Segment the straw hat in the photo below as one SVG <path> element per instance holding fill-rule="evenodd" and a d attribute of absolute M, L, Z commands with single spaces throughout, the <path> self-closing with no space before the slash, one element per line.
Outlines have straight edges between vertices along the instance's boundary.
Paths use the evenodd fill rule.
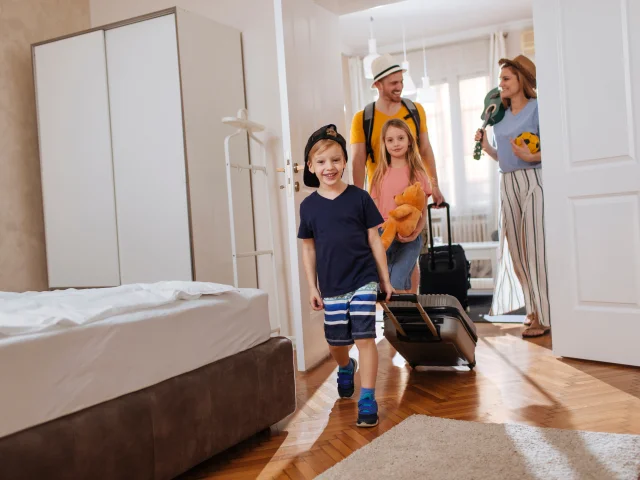
<path fill-rule="evenodd" d="M 371 83 L 371 89 L 375 89 L 375 83 L 379 81 L 389 75 L 398 72 L 403 72 L 407 71 L 401 67 L 397 62 L 393 60 L 392 56 L 389 54 L 385 54 L 376 58 L 372 63 L 372 72 L 374 77 Z"/>

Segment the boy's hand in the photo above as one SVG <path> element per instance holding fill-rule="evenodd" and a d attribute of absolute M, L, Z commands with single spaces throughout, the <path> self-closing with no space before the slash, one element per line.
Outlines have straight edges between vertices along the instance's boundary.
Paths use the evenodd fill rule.
<path fill-rule="evenodd" d="M 382 281 L 381 282 L 381 291 L 385 293 L 386 295 L 386 302 L 390 302 L 391 295 L 396 293 L 390 282 L 391 281 L 387 279 Z"/>
<path fill-rule="evenodd" d="M 321 295 L 320 294 L 317 289 L 315 289 L 311 291 L 310 296 L 310 304 L 312 309 L 316 311 L 322 310 L 324 307 Z"/>

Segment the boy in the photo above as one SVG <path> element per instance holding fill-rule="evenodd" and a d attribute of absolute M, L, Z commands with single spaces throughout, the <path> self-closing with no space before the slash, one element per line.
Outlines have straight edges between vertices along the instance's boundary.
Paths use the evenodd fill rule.
<path fill-rule="evenodd" d="M 354 393 L 354 376 L 358 366 L 356 360 L 349 357 L 349 349 L 355 340 L 361 363 L 361 392 L 358 407 L 357 427 L 372 427 L 378 424 L 378 408 L 375 396 L 378 356 L 375 340 L 375 316 L 378 279 L 388 302 L 393 290 L 390 283 L 385 252 L 378 231 L 383 219 L 367 191 L 343 182 L 341 178 L 347 163 L 346 142 L 333 125 L 326 125 L 311 135 L 305 149 L 304 185 L 319 189 L 304 200 L 300 207 L 300 225 L 298 235 L 303 241 L 303 260 L 310 292 L 311 307 L 317 311 L 325 309 L 324 330 L 331 354 L 339 366 L 337 384 L 340 397 L 349 399 Z"/>

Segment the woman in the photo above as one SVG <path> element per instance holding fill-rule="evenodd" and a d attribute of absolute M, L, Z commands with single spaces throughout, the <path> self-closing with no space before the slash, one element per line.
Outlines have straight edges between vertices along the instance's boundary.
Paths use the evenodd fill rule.
<path fill-rule="evenodd" d="M 544 213 L 540 150 L 533 155 L 525 145 L 518 146 L 514 139 L 523 132 L 530 132 L 540 136 L 536 84 L 536 66 L 527 57 L 520 55 L 513 59 L 501 59 L 499 63 L 501 67 L 500 84 L 502 102 L 506 109 L 504 118 L 493 127 L 494 146 L 490 145 L 484 132 L 478 129 L 476 141 L 482 140 L 482 149 L 498 162 L 501 173 L 501 244 L 506 239 L 516 275 L 523 291 L 527 315 L 525 323 L 527 327 L 522 334 L 526 338 L 542 336 L 550 331 L 550 321 L 543 217 Z"/>

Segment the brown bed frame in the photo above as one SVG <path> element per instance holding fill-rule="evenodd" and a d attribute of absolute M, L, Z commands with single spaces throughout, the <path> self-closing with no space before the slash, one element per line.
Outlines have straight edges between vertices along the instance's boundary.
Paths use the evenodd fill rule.
<path fill-rule="evenodd" d="M 275 337 L 255 347 L 144 389 L 19 432 L 0 439 L 0 479 L 94 480 L 111 479 L 159 480 L 172 479 L 200 463 L 282 420 L 295 411 L 296 405 L 293 351 L 291 340 L 283 337 Z"/>

